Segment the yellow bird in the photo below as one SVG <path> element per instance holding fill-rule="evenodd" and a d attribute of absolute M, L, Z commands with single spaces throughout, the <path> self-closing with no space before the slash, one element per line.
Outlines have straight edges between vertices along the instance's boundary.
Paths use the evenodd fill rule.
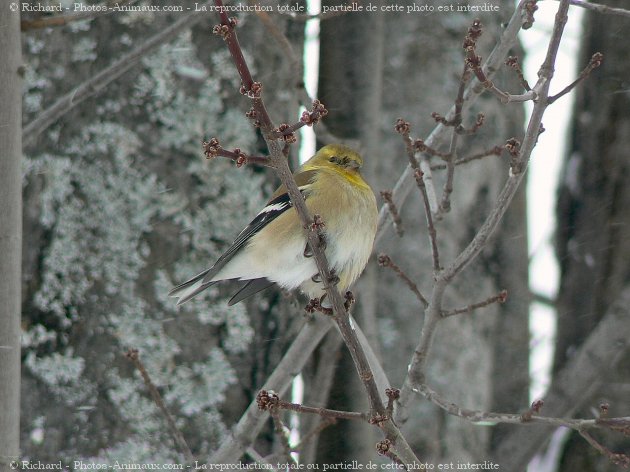
<path fill-rule="evenodd" d="M 293 208 L 285 187 L 280 186 L 265 207 L 237 237 L 233 244 L 216 262 L 213 266 L 171 290 L 168 295 L 178 298 L 178 305 L 186 302 L 216 282 L 235 279 L 242 281 L 241 286 L 228 304 L 232 305 L 276 283 L 289 291 L 298 287 L 310 298 L 321 298 L 325 293 L 323 285 L 319 280 L 317 267 L 307 248 L 306 236 L 297 213 Z M 332 144 L 323 147 L 297 170 L 294 177 L 311 215 L 319 214 L 324 222 L 323 228 L 325 251 L 330 267 L 338 278 L 337 288 L 343 293 L 359 276 L 367 264 L 373 246 L 377 225 L 378 212 L 374 193 L 362 177 L 359 170 L 363 164 L 362 156 L 344 145 Z"/>

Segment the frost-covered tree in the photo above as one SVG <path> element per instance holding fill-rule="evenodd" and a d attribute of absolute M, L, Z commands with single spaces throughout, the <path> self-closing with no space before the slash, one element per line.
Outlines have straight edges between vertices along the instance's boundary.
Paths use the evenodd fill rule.
<path fill-rule="evenodd" d="M 281 316 L 262 318 L 256 306 L 226 308 L 227 292 L 218 287 L 178 310 L 166 294 L 171 287 L 205 268 L 228 246 L 246 221 L 258 211 L 270 189 L 264 173 L 236 169 L 226 162 L 206 163 L 200 142 L 210 134 L 221 134 L 225 145 L 257 149 L 257 133 L 247 122 L 242 104 L 238 105 L 238 79 L 218 38 L 211 35 L 211 22 L 203 21 L 199 27 L 183 31 L 177 38 L 146 54 L 130 72 L 108 85 L 104 92 L 69 111 L 49 128 L 26 151 L 24 175 L 25 217 L 23 325 L 22 453 L 25 458 L 53 461 L 91 459 L 101 461 L 180 462 L 184 459 L 171 439 L 167 423 L 150 397 L 140 376 L 123 354 L 129 348 L 139 349 L 140 357 L 196 457 L 206 457 L 217 446 L 240 403 L 249 401 L 259 377 L 264 377 L 275 354 L 266 346 L 252 345 L 254 326 L 262 333 L 284 323 Z M 130 11 L 89 18 L 59 27 L 29 30 L 23 34 L 26 68 L 25 123 L 29 123 L 54 101 L 180 17 Z M 297 82 L 284 65 L 275 69 L 277 91 Z M 286 95 L 276 98 L 278 112 L 297 115 L 296 101 Z M 259 50 L 255 63 L 279 61 L 276 48 L 271 45 Z M 264 34 L 264 27 L 247 16 L 242 19 L 253 41 Z M 272 292 L 266 306 L 284 302 Z M 288 35 L 302 35 L 295 27 Z"/>
<path fill-rule="evenodd" d="M 239 94 L 240 79 L 251 88 L 252 78 L 238 77 L 222 39 L 238 57 L 234 22 L 221 14 L 223 36 L 210 36 L 210 21 L 184 30 L 157 49 L 152 47 L 128 73 L 91 98 L 29 136 L 24 168 L 25 227 L 23 321 L 23 403 L 22 450 L 25 458 L 45 460 L 87 460 L 115 463 L 183 462 L 188 454 L 171 435 L 167 420 L 149 394 L 158 392 L 195 457 L 233 462 L 290 456 L 282 427 L 273 432 L 267 414 L 251 408 L 229 432 L 291 343 L 315 325 L 323 329 L 288 351 L 311 360 L 304 371 L 305 403 L 365 411 L 364 391 L 352 384 L 357 370 L 338 354 L 340 345 L 333 331 L 311 356 L 328 320 L 318 314 L 311 323 L 300 316 L 304 305 L 274 291 L 227 310 L 228 287 L 218 285 L 179 309 L 165 296 L 170 287 L 205 268 L 218 257 L 271 191 L 273 175 L 246 167 L 238 170 L 224 161 L 204 162 L 200 139 L 217 135 L 225 148 L 239 147 L 255 155 L 269 151 L 276 169 L 286 167 L 279 135 L 265 124 L 258 130 L 244 118 L 251 98 Z M 492 156 L 456 172 L 452 196 L 447 190 L 446 163 L 428 157 L 423 164 L 452 207 L 450 212 L 435 210 L 442 268 L 425 236 L 423 197 L 403 208 L 402 221 L 412 227 L 401 241 L 390 232 L 377 245 L 402 264 L 422 289 L 432 290 L 432 304 L 417 302 L 392 274 L 371 266 L 358 289 L 358 315 L 394 386 L 404 382 L 407 399 L 399 398 L 397 409 L 370 408 L 381 413 L 355 429 L 345 424 L 330 429 L 315 448 L 300 450 L 304 461 L 372 460 L 374 424 L 389 433 L 378 445 L 383 453 L 392 437 L 401 441 L 393 446 L 413 458 L 398 428 L 399 424 L 419 457 L 431 463 L 450 461 L 477 463 L 496 453 L 508 463 L 513 457 L 499 427 L 486 428 L 498 415 L 458 409 L 458 405 L 518 412 L 525 405 L 527 390 L 527 278 L 522 196 L 516 192 L 538 133 L 552 64 L 546 64 L 535 90 L 522 94 L 536 101 L 522 152 L 514 139 L 503 147 L 504 161 Z M 535 2 L 523 2 L 524 10 L 511 16 L 500 41 L 498 16 L 487 14 L 483 28 L 468 15 L 356 15 L 333 19 L 322 29 L 321 95 L 329 109 L 329 129 L 341 139 L 357 139 L 366 145 L 367 174 L 377 190 L 390 187 L 407 163 L 405 143 L 392 129 L 399 115 L 412 122 L 414 137 L 423 137 L 434 125 L 430 112 L 446 113 L 457 95 L 465 53 L 469 75 L 489 87 L 475 55 L 498 45 L 513 44 L 518 29 L 529 22 Z M 128 11 L 31 31 L 23 35 L 26 53 L 25 130 L 49 109 L 52 102 L 79 83 L 86 84 L 117 57 L 134 50 L 154 32 L 164 30 L 177 16 Z M 235 59 L 242 75 L 246 61 L 264 85 L 264 97 L 274 124 L 297 121 L 297 97 L 303 95 L 299 60 L 303 23 L 286 15 L 240 14 L 237 28 L 246 56 Z M 502 105 L 488 92 L 472 108 L 486 113 L 484 126 L 465 113 L 461 138 L 450 132 L 454 150 L 445 161 L 497 146 L 513 135 L 521 136 L 519 104 Z M 486 70 L 501 89 L 522 90 L 515 74 L 496 61 Z M 510 200 L 514 204 L 501 229 L 474 247 L 457 270 L 448 272 L 457 253 L 490 236 L 478 228 L 495 228 Z M 123 353 L 135 348 L 155 387 L 147 386 Z M 485 312 L 475 312 L 472 303 L 507 287 L 510 304 L 477 303 Z M 341 316 L 343 301 L 339 298 L 333 314 L 348 342 L 352 324 Z M 317 422 L 301 417 L 293 424 L 303 439 Z M 287 380 L 299 372 L 286 354 L 280 376 Z M 513 422 L 531 420 L 534 409 L 507 419 Z M 412 156 L 431 153 L 417 140 Z M 506 21 L 514 6 L 506 0 L 501 9 Z M 532 447 L 515 459 L 522 469 Z M 475 98 L 484 88 L 476 81 L 470 92 Z M 536 432 L 527 434 L 522 444 L 532 445 Z M 447 140 L 430 144 L 441 150 L 449 146 Z M 291 190 L 289 173 L 281 174 L 284 185 Z M 460 42 L 468 27 L 466 52 Z M 454 124 L 442 116 L 434 116 L 436 122 Z M 431 361 L 417 370 L 421 356 Z M 264 148 L 261 134 L 274 145 Z M 439 391 L 427 395 L 427 384 Z M 396 126 L 404 137 L 405 123 Z"/>

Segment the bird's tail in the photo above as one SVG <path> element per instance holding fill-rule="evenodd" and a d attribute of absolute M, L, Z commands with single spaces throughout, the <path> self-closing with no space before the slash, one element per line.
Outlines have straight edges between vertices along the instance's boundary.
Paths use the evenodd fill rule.
<path fill-rule="evenodd" d="M 204 271 L 185 282 L 175 287 L 169 292 L 169 296 L 178 298 L 177 305 L 180 305 L 188 301 L 204 290 L 206 289 L 215 283 L 214 281 L 204 282 L 204 277 L 210 272 L 210 268 Z"/>

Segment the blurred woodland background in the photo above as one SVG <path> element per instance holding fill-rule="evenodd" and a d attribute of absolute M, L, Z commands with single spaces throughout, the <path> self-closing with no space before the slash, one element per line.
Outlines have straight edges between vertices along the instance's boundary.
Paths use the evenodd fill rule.
<path fill-rule="evenodd" d="M 303 296 L 271 290 L 228 309 L 229 287 L 214 287 L 205 295 L 179 308 L 166 295 L 170 287 L 201 271 L 217 258 L 261 207 L 279 182 L 269 170 L 248 166 L 238 169 L 228 160 L 205 161 L 201 141 L 217 135 L 226 149 L 238 147 L 254 155 L 267 153 L 263 141 L 244 115 L 251 105 L 239 92 L 240 81 L 223 40 L 210 32 L 219 19 L 215 13 L 115 12 L 51 27 L 28 23 L 51 15 L 22 11 L 22 31 L 11 40 L 22 49 L 22 124 L 27 127 L 58 99 L 180 20 L 188 23 L 145 54 L 122 76 L 23 139 L 22 361 L 20 450 L 22 459 L 47 461 L 183 462 L 165 420 L 124 352 L 135 347 L 194 455 L 201 463 L 209 460 L 274 368 L 305 322 Z M 556 252 L 561 268 L 560 292 L 551 303 L 559 311 L 552 387 L 561 393 L 557 410 L 541 410 L 548 416 L 592 418 L 602 402 L 609 404 L 608 416 L 630 416 L 630 355 L 627 344 L 601 341 L 611 355 L 595 359 L 583 374 L 590 389 L 575 391 L 561 374 L 605 320 L 614 303 L 630 288 L 630 53 L 625 43 L 630 17 L 585 11 L 579 69 L 599 50 L 606 56 L 603 65 L 576 89 L 567 156 L 558 190 Z M 323 124 L 337 139 L 358 142 L 367 165 L 364 174 L 376 193 L 392 188 L 408 163 L 403 141 L 393 128 L 399 116 L 411 123 L 413 136 L 424 139 L 435 126 L 431 112 L 446 113 L 455 99 L 463 66 L 462 39 L 475 16 L 485 25 L 477 50 L 486 57 L 515 9 L 513 0 L 495 0 L 499 12 L 431 14 L 353 13 L 321 19 L 319 98 L 330 111 Z M 463 307 L 507 289 L 508 301 L 441 321 L 430 354 L 427 384 L 450 401 L 474 410 L 520 413 L 529 409 L 529 304 L 526 197 L 523 185 L 498 230 L 479 258 L 448 288 L 446 306 Z M 430 463 L 495 461 L 506 471 L 522 471 L 535 454 L 544 452 L 555 428 L 541 425 L 478 425 L 452 415 L 418 396 L 403 430 L 418 457 Z M 280 14 L 238 14 L 240 41 L 275 123 L 298 121 L 303 90 L 304 19 Z M 401 385 L 423 324 L 423 306 L 392 270 L 378 266 L 374 256 L 356 288 L 354 312 L 394 386 Z M 494 204 L 510 168 L 505 152 L 457 167 L 450 211 L 436 225 L 442 261 L 451 261 L 470 241 Z M 363 389 L 350 358 L 336 331 L 329 332 L 302 373 L 305 405 L 355 411 L 368 409 Z M 432 284 L 431 253 L 421 199 L 415 191 L 401 209 L 404 236 L 389 228 L 374 250 L 387 254 L 425 291 Z M 300 462 L 379 461 L 373 445 L 381 439 L 378 429 L 362 422 L 340 421 L 309 440 L 300 452 Z M 483 93 L 463 122 L 470 128 L 478 111 L 486 115 L 483 127 L 460 140 L 459 157 L 473 155 L 524 135 L 525 112 L 521 103 L 502 104 L 491 93 Z M 556 471 L 565 472 L 614 471 L 620 468 L 573 431 L 561 436 Z M 282 451 L 270 421 L 252 447 L 263 457 Z M 630 441 L 620 433 L 595 431 L 590 433 L 613 452 L 630 454 Z M 516 73 L 504 66 L 493 79 L 502 89 L 521 93 Z M 303 436 L 322 420 L 300 414 L 298 429 Z M 627 8 L 625 0 L 601 0 L 607 6 Z M 291 50 L 273 35 L 274 28 L 286 35 Z M 157 0 L 139 0 L 130 5 L 166 4 Z M 433 175 L 440 190 L 444 172 L 437 169 Z M 625 312 L 625 336 L 630 332 L 630 312 Z M 29 2 L 72 4 L 69 0 Z M 293 164 L 297 163 L 297 147 L 290 153 Z M 510 54 L 523 57 L 518 46 Z"/>

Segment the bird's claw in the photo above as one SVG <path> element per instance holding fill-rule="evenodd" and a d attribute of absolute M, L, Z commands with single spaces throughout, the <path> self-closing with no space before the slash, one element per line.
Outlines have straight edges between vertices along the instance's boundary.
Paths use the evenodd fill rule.
<path fill-rule="evenodd" d="M 326 295 L 324 295 L 320 298 L 314 298 L 309 301 L 305 308 L 305 312 L 312 313 L 318 311 L 324 314 L 329 316 L 333 315 L 333 309 L 329 307 L 322 306 L 322 302 Z"/>

